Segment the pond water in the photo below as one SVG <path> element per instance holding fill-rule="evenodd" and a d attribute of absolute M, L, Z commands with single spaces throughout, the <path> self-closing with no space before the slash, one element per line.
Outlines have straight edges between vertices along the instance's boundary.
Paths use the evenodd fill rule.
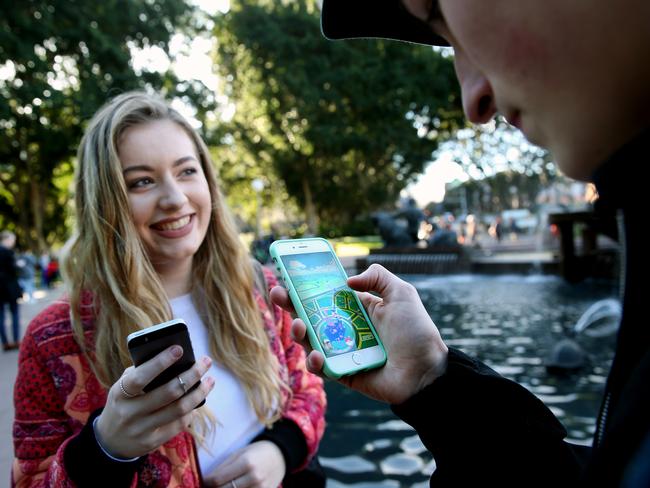
<path fill-rule="evenodd" d="M 551 276 L 498 276 L 456 275 L 430 277 L 402 276 L 415 286 L 446 343 L 480 359 L 501 374 L 520 383 L 540 398 L 563 423 L 572 442 L 590 445 L 607 373 L 614 352 L 615 333 L 597 334 L 597 327 L 588 328 L 576 338 L 588 355 L 588 364 L 578 373 L 562 377 L 547 374 L 543 362 L 553 345 L 568 333 L 591 304 L 602 299 L 618 297 L 616 284 L 590 282 L 571 286 L 559 278 Z M 326 386 L 328 397 L 327 428 L 318 454 L 328 476 L 328 488 L 350 487 L 359 488 L 422 488 L 428 486 L 428 478 L 435 468 L 435 462 L 424 447 L 413 429 L 393 415 L 388 407 L 330 382 Z"/>

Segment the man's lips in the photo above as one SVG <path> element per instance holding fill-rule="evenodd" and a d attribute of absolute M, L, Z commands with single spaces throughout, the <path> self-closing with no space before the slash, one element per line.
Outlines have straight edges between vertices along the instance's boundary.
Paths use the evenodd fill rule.
<path fill-rule="evenodd" d="M 521 113 L 522 112 L 514 110 L 516 111 L 511 111 L 507 113 L 505 117 L 507 122 L 511 125 L 515 127 L 520 130 L 522 129 L 522 124 Z"/>

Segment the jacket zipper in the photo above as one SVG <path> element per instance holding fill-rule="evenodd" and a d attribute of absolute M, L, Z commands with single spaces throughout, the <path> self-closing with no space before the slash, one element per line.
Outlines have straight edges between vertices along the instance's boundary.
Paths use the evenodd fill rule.
<path fill-rule="evenodd" d="M 624 215 L 623 211 L 620 208 L 617 212 L 617 225 L 621 250 L 620 271 L 620 284 L 619 291 L 621 303 L 623 303 L 625 290 L 626 268 L 626 257 Z M 607 391 L 603 405 L 601 409 L 597 428 L 597 432 L 594 444 L 594 447 L 599 446 L 602 442 L 603 437 L 608 415 L 609 406 L 611 399 L 611 392 Z"/>
<path fill-rule="evenodd" d="M 607 420 L 609 405 L 611 397 L 611 393 L 607 392 L 601 411 L 598 427 L 598 431 L 597 436 L 595 440 L 594 447 L 598 447 L 602 443 L 602 439 L 604 435 L 605 424 Z"/>

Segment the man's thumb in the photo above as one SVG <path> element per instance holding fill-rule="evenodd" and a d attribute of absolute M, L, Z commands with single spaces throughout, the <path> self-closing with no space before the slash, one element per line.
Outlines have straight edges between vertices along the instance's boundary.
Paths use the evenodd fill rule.
<path fill-rule="evenodd" d="M 399 279 L 382 266 L 375 263 L 370 266 L 366 271 L 358 275 L 348 278 L 348 285 L 355 290 L 365 292 L 371 292 L 376 293 L 385 298 L 390 293 L 391 289 L 390 285 Z"/>

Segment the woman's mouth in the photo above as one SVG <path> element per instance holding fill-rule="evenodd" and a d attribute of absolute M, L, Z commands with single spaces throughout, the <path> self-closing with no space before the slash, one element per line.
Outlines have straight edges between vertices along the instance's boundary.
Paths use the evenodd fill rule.
<path fill-rule="evenodd" d="M 174 220 L 169 220 L 150 225 L 150 228 L 155 231 L 159 235 L 168 238 L 175 238 L 182 237 L 190 233 L 193 227 L 194 213 Z"/>
<path fill-rule="evenodd" d="M 158 230 L 169 231 L 177 230 L 187 225 L 191 221 L 191 216 L 187 215 L 179 219 L 158 224 L 153 224 L 155 225 L 151 226 Z"/>

